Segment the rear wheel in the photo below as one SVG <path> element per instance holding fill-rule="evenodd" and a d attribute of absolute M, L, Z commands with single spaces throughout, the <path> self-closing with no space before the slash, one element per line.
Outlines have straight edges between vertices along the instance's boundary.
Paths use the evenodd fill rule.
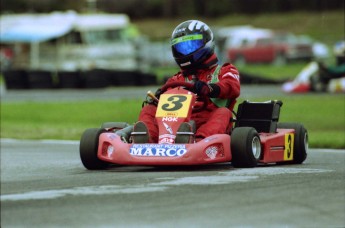
<path fill-rule="evenodd" d="M 99 128 L 86 129 L 81 138 L 79 150 L 80 150 L 80 157 L 84 167 L 90 170 L 95 170 L 104 169 L 108 167 L 109 163 L 103 161 L 98 158 L 97 153 L 98 151 L 99 137 L 101 133 L 106 132 L 106 130 Z"/>
<path fill-rule="evenodd" d="M 291 162 L 287 162 L 285 163 L 299 164 L 303 163 L 307 157 L 308 143 L 308 135 L 307 131 L 302 124 L 296 123 L 278 123 L 277 127 L 281 129 L 294 129 L 295 131 L 294 144 L 293 152 L 294 151 L 293 155 L 293 159 Z"/>
<path fill-rule="evenodd" d="M 261 157 L 262 152 L 261 147 L 261 143 L 259 135 L 255 129 L 251 127 L 239 127 L 234 129 L 231 135 L 231 143 L 232 163 L 234 167 L 240 167 L 247 168 L 256 167 L 258 161 Z"/>

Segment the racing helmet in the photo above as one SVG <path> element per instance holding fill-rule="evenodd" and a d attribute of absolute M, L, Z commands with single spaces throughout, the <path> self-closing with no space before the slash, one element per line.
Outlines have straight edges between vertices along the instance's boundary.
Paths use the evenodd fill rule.
<path fill-rule="evenodd" d="M 188 20 L 178 25 L 174 30 L 172 34 L 171 41 L 172 53 L 174 58 L 176 62 L 182 70 L 193 70 L 193 69 L 209 67 L 208 65 L 214 64 L 216 63 L 209 63 L 205 64 L 205 61 L 213 55 L 214 53 L 215 44 L 213 32 L 211 30 L 204 22 L 197 20 Z M 216 62 L 218 60 L 215 58 Z"/>

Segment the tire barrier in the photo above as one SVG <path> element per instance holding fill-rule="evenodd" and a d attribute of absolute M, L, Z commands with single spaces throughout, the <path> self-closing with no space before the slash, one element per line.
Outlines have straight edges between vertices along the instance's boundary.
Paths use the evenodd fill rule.
<path fill-rule="evenodd" d="M 27 74 L 29 84 L 29 88 L 32 89 L 51 89 L 56 87 L 57 85 L 57 84 L 56 80 L 53 79 L 54 75 L 51 72 L 47 71 L 28 71 Z"/>
<path fill-rule="evenodd" d="M 75 72 L 63 71 L 54 72 L 46 71 L 39 71 L 11 70 L 2 72 L 7 89 L 52 89 L 75 88 L 81 89 L 84 88 L 102 88 L 114 86 L 138 86 L 157 85 L 157 80 L 155 75 L 150 73 L 145 73 L 137 71 L 122 71 L 98 69 L 87 71 L 79 71 Z"/>
<path fill-rule="evenodd" d="M 29 83 L 26 71 L 22 70 L 13 70 L 11 71 L 5 71 L 1 74 L 3 75 L 7 90 L 8 89 L 28 89 L 29 87 Z"/>
<path fill-rule="evenodd" d="M 58 88 L 82 88 L 84 85 L 84 81 L 82 77 L 81 76 L 80 72 L 71 72 L 65 71 L 67 72 L 61 71 L 59 72 L 57 72 L 58 80 Z"/>

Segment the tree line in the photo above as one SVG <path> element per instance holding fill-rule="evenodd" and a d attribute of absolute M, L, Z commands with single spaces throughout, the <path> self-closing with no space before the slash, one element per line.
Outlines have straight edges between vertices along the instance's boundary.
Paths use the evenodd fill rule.
<path fill-rule="evenodd" d="M 296 11 L 314 11 L 319 12 L 333 10 L 344 10 L 344 0 L 72 0 L 6 0 L 1 0 L 1 13 L 13 13 L 34 12 L 38 13 L 56 11 L 74 10 L 78 12 L 93 12 L 124 13 L 128 14 L 131 18 L 156 18 L 165 17 L 170 18 L 181 16 L 195 16 L 212 17 L 223 16 L 227 14 L 250 14 L 273 13 Z"/>

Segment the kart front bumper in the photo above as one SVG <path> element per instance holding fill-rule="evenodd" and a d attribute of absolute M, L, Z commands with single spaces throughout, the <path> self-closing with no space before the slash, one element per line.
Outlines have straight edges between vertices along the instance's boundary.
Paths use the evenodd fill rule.
<path fill-rule="evenodd" d="M 124 143 L 119 136 L 113 133 L 102 133 L 99 138 L 99 144 L 97 154 L 99 159 L 113 164 L 132 165 L 151 165 L 155 166 L 166 165 L 197 165 L 213 163 L 230 162 L 232 158 L 230 148 L 230 136 L 225 134 L 217 134 L 204 139 L 196 143 L 190 144 L 134 144 Z"/>

